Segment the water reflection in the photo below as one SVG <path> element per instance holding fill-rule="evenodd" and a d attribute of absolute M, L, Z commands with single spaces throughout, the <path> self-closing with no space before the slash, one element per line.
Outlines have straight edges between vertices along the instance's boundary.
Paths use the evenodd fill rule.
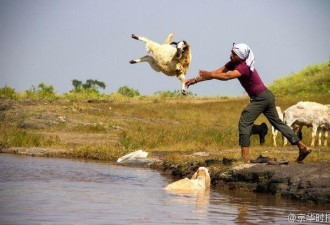
<path fill-rule="evenodd" d="M 0 224 L 239 224 L 288 223 L 287 218 L 290 212 L 295 213 L 327 212 L 324 206 L 311 206 L 307 204 L 277 198 L 267 195 L 233 191 L 220 191 L 209 190 L 205 192 L 180 193 L 176 192 L 167 192 L 163 188 L 173 180 L 161 176 L 158 172 L 148 169 L 123 167 L 109 164 L 74 160 L 26 157 L 22 156 L 0 154 Z"/>
<path fill-rule="evenodd" d="M 194 191 L 190 192 L 180 191 L 173 191 L 175 190 L 167 191 L 167 192 L 173 194 L 171 195 L 176 195 L 176 198 L 174 198 L 174 202 L 176 202 L 182 204 L 191 205 L 195 205 L 195 209 L 194 212 L 203 213 L 207 211 L 209 203 L 210 193 L 210 189 L 208 189 L 204 191 Z"/>

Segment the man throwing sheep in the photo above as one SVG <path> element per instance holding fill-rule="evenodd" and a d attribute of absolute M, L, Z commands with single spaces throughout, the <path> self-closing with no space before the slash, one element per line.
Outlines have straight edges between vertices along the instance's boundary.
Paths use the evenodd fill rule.
<path fill-rule="evenodd" d="M 266 117 L 270 123 L 286 137 L 292 145 L 297 145 L 299 151 L 299 155 L 297 159 L 297 162 L 301 163 L 312 150 L 303 143 L 301 141 L 291 128 L 285 124 L 280 120 L 275 107 L 275 98 L 272 92 L 267 89 L 254 66 L 255 62 L 254 54 L 248 45 L 242 43 L 238 45 L 234 43 L 231 52 L 230 61 L 220 68 L 213 71 L 208 71 L 200 70 L 198 77 L 191 79 L 186 82 L 187 87 L 188 87 L 199 82 L 214 79 L 225 81 L 237 78 L 248 94 L 250 98 L 250 103 L 246 106 L 241 114 L 239 122 L 239 144 L 241 147 L 241 158 L 247 162 L 249 159 L 249 154 L 250 138 L 254 122 L 262 112 Z"/>

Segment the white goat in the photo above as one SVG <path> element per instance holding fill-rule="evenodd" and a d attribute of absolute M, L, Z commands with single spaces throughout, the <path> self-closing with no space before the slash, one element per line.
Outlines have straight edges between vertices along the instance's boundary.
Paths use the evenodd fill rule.
<path fill-rule="evenodd" d="M 312 139 L 311 146 L 315 146 L 315 138 L 318 131 L 324 131 L 324 145 L 327 146 L 327 141 L 328 131 L 330 128 L 330 123 L 329 108 L 326 106 L 318 103 L 312 102 L 298 102 L 297 104 L 290 107 L 284 111 L 284 122 L 289 126 L 293 127 L 293 125 L 298 125 L 300 130 L 303 126 L 312 127 Z M 319 145 L 321 145 L 321 132 L 319 135 Z M 285 139 L 284 143 L 286 146 L 287 142 Z"/>
<path fill-rule="evenodd" d="M 174 33 L 170 33 L 168 37 L 163 44 L 160 44 L 150 40 L 150 39 L 132 34 L 132 38 L 142 41 L 146 43 L 146 47 L 147 55 L 130 61 L 131 64 L 142 62 L 147 62 L 150 64 L 151 68 L 158 72 L 161 72 L 169 76 L 176 76 L 181 82 L 181 90 L 182 94 L 186 94 L 185 76 L 188 71 L 191 60 L 191 49 L 189 44 L 185 41 L 175 42 L 171 42 L 173 37 Z M 171 46 L 173 43 L 176 47 Z"/>
<path fill-rule="evenodd" d="M 301 131 L 302 127 L 298 125 L 294 124 L 293 123 L 292 128 L 294 131 L 299 137 L 300 139 L 302 136 Z M 277 139 L 278 130 L 276 129 L 272 126 L 271 129 L 272 129 L 273 145 L 274 146 L 276 147 L 277 145 L 276 139 Z M 276 108 L 278 115 L 281 121 L 282 120 L 283 122 L 283 114 L 280 107 L 278 106 L 276 106 Z M 283 136 L 282 135 L 283 144 L 286 145 L 287 143 L 287 139 Z"/>

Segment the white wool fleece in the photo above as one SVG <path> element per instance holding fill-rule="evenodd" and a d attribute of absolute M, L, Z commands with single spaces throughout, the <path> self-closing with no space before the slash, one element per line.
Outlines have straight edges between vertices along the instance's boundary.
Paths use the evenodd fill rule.
<path fill-rule="evenodd" d="M 251 71 L 255 70 L 254 69 L 254 65 L 255 61 L 254 55 L 252 51 L 249 46 L 243 43 L 237 44 L 233 43 L 233 47 L 232 49 L 240 58 L 246 62 L 247 66 L 249 66 Z"/>

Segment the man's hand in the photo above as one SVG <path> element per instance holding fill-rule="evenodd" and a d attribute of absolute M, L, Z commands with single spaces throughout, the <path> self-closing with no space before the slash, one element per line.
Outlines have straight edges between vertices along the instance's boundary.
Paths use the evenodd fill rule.
<path fill-rule="evenodd" d="M 196 78 L 191 79 L 187 80 L 185 84 L 188 89 L 189 87 L 189 86 L 194 84 L 197 83 Z"/>

